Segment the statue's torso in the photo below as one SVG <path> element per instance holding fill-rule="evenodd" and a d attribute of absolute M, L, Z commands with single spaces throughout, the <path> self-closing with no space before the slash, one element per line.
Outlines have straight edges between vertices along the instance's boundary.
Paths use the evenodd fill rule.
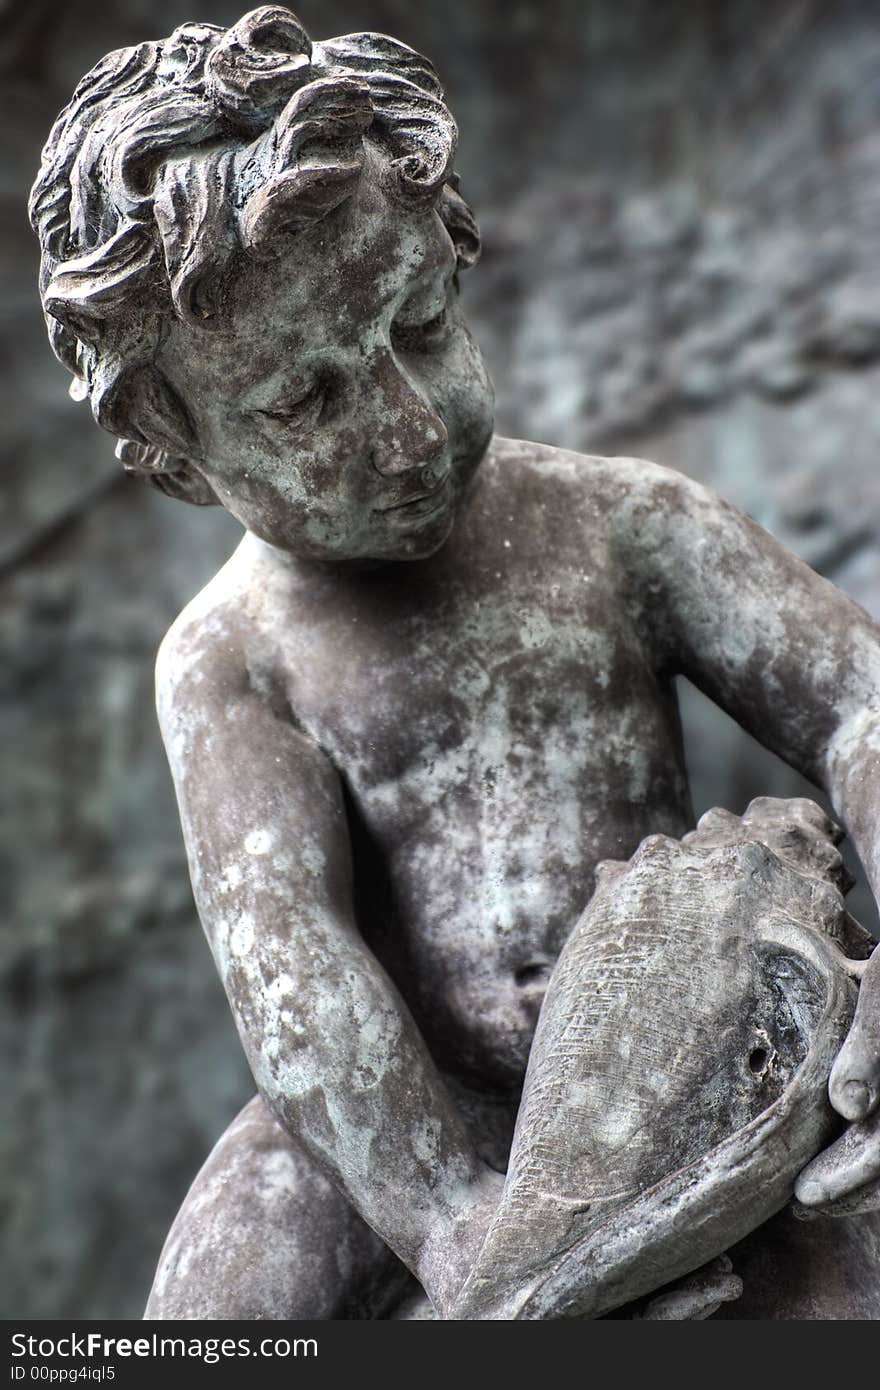
<path fill-rule="evenodd" d="M 565 939 L 591 894 L 595 865 L 604 858 L 626 858 L 648 832 L 683 833 L 691 819 L 674 696 L 668 680 L 656 674 L 649 644 L 628 613 L 605 537 L 609 467 L 548 477 L 529 455 L 487 460 L 480 488 L 441 557 L 427 563 L 348 575 L 281 568 L 259 578 L 260 608 L 276 685 L 280 680 L 293 718 L 326 752 L 345 781 L 355 854 L 359 926 L 400 985 L 440 1062 L 509 1089 L 523 1074 L 547 976 Z"/>
<path fill-rule="evenodd" d="M 357 913 L 361 930 L 403 991 L 440 1065 L 514 1097 L 524 1070 L 547 975 L 592 890 L 596 865 L 604 858 L 626 858 L 650 832 L 681 835 L 692 822 L 674 694 L 660 654 L 661 636 L 639 617 L 639 579 L 608 543 L 614 510 L 634 478 L 615 481 L 615 461 L 556 459 L 552 450 L 504 446 L 485 463 L 482 484 L 444 551 L 432 561 L 358 574 L 289 567 L 267 549 L 242 548 L 221 588 L 223 598 L 209 625 L 222 647 L 223 631 L 250 632 L 249 673 L 278 716 L 293 721 L 322 748 L 342 778 L 354 851 Z M 748 1294 L 724 1310 L 725 1317 L 878 1317 L 876 1290 L 853 1301 L 850 1272 L 874 1268 L 878 1218 L 803 1224 L 783 1213 L 732 1252 Z M 461 1088 L 459 1098 L 489 1161 L 502 1167 L 516 1109 Z M 790 1288 L 778 1286 L 783 1263 Z"/>

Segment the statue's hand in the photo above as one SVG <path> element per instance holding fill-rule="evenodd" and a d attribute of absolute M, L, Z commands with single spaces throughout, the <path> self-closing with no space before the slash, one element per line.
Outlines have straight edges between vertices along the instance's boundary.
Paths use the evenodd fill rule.
<path fill-rule="evenodd" d="M 721 1255 L 674 1284 L 650 1298 L 640 1316 L 643 1320 L 704 1320 L 715 1314 L 723 1303 L 734 1301 L 742 1295 L 743 1287 L 741 1279 L 733 1273 L 732 1263 L 728 1255 Z"/>
<path fill-rule="evenodd" d="M 829 1082 L 829 1095 L 834 1108 L 846 1119 L 853 1122 L 839 1139 L 810 1163 L 797 1180 L 794 1194 L 803 1207 L 826 1215 L 847 1215 L 880 1208 L 880 1029 L 880 950 L 876 950 L 861 975 L 858 1005 L 852 1027 L 835 1063 Z"/>
<path fill-rule="evenodd" d="M 880 949 L 866 962 L 863 958 L 870 950 L 870 936 L 846 914 L 841 895 L 839 913 L 831 912 L 829 919 L 837 917 L 833 935 L 848 974 L 859 979 L 859 994 L 854 1020 L 829 1078 L 829 1097 L 836 1111 L 851 1124 L 841 1137 L 811 1161 L 799 1175 L 795 1187 L 797 1214 L 847 1215 L 880 1208 Z M 759 840 L 786 858 L 792 851 L 800 855 L 803 869 L 811 860 L 845 892 L 848 878 L 835 850 L 830 847 L 821 831 L 832 826 L 817 808 L 807 801 L 760 798 L 750 805 L 740 823 L 746 831 L 754 823 Z M 725 812 L 710 811 L 702 818 L 698 830 L 684 840 L 736 839 L 742 832 L 736 819 Z M 841 834 L 832 827 L 831 839 L 838 840 Z"/>

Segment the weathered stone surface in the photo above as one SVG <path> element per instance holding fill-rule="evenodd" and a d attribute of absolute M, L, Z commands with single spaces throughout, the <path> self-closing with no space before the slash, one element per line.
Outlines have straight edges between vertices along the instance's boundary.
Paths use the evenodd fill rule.
<path fill-rule="evenodd" d="M 731 1246 L 748 1229 L 773 1217 L 791 1198 L 797 1174 L 834 1130 L 826 1092 L 831 1066 L 853 1018 L 857 971 L 838 948 L 848 935 L 833 828 L 813 802 L 753 802 L 741 819 L 712 810 L 682 842 L 649 836 L 629 862 L 602 865 L 595 896 L 561 952 L 536 1031 L 502 1201 L 457 1308 L 460 1316 L 528 1319 L 600 1315 L 683 1275 Z M 863 1220 L 863 1246 L 850 1252 L 856 1282 L 869 1283 L 877 1217 Z M 876 1298 L 862 1316 L 880 1317 L 880 1289 Z M 766 1293 L 765 1317 L 778 1296 Z M 800 1264 L 793 1255 L 791 1283 Z"/>
<path fill-rule="evenodd" d="M 466 136 L 459 161 L 489 247 L 479 274 L 463 290 L 499 388 L 499 424 L 508 434 L 648 454 L 714 484 L 879 612 L 880 557 L 870 517 L 877 514 L 876 318 L 862 286 L 877 265 L 870 190 L 877 177 L 875 20 L 869 5 L 781 7 L 769 22 L 764 5 L 627 6 L 471 7 L 327 4 L 302 4 L 302 19 L 322 32 L 369 26 L 395 32 L 435 58 Z M 3 14 L 2 216 L 8 256 L 3 276 L 5 498 L 0 554 L 8 560 L 3 617 L 10 640 L 5 730 L 18 755 L 8 777 L 4 850 L 14 907 L 8 952 L 10 988 L 48 972 L 15 1036 L 14 1071 L 3 1089 L 16 1161 L 6 1167 L 17 1222 L 3 1301 L 15 1314 L 137 1315 L 171 1212 L 205 1150 L 248 1093 L 238 1048 L 187 901 L 173 806 L 153 722 L 149 671 L 156 636 L 231 547 L 237 532 L 216 514 L 195 516 L 114 479 L 111 446 L 64 394 L 65 374 L 49 361 L 32 293 L 34 253 L 21 209 L 47 126 L 82 71 L 108 48 L 167 31 L 193 14 L 222 23 L 237 18 L 240 4 L 127 3 L 110 15 L 43 1 Z M 794 794 L 802 784 L 695 699 L 689 755 L 697 803 L 740 807 L 759 790 Z M 168 1102 L 169 1170 L 150 1161 L 155 1124 L 147 1105 L 129 1106 L 121 1130 L 103 1020 L 115 1019 L 127 1077 L 144 1067 L 139 1021 L 161 994 L 175 1089 Z M 792 313 L 785 279 L 819 246 L 829 259 L 806 287 L 806 314 Z M 665 363 L 658 383 L 647 368 L 643 342 L 659 343 Z M 94 1045 L 81 1046 L 83 1015 L 96 1018 Z M 139 931 L 152 914 L 181 928 Z M 86 1173 L 79 1208 L 71 1174 Z"/>

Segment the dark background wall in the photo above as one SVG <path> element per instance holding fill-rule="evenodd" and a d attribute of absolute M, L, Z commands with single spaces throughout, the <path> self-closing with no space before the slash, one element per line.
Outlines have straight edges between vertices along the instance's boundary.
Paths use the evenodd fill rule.
<path fill-rule="evenodd" d="M 871 0 L 733 0 L 717 5 L 698 0 L 469 0 L 302 0 L 296 10 L 316 37 L 361 28 L 388 30 L 426 52 L 438 65 L 463 134 L 458 168 L 485 230 L 485 261 L 464 283 L 465 298 L 497 384 L 499 431 L 582 449 L 645 454 L 714 484 L 880 616 L 878 456 L 880 403 L 880 21 Z M 85 408 L 68 402 L 66 374 L 49 355 L 35 291 L 36 255 L 23 210 L 43 139 L 78 78 L 108 49 L 163 35 L 188 18 L 231 23 L 245 6 L 222 0 L 117 0 L 112 4 L 0 0 L 0 220 L 0 448 L 0 618 L 3 762 L 0 880 L 9 904 L 0 933 L 3 1044 L 0 1113 L 4 1247 L 0 1281 L 0 1316 L 138 1317 L 166 1229 L 196 1169 L 251 1087 L 192 907 L 172 796 L 152 712 L 152 655 L 169 621 L 231 551 L 239 530 L 225 515 L 185 509 L 124 478 Z M 741 808 L 751 794 L 801 791 L 798 780 L 685 689 L 689 755 L 697 804 Z"/>

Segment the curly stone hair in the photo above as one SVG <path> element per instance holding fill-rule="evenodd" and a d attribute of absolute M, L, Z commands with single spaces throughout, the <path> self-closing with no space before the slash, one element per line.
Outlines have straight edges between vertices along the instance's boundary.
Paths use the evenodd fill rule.
<path fill-rule="evenodd" d="M 479 232 L 451 171 L 458 133 L 433 67 L 412 49 L 382 34 L 357 33 L 314 44 L 291 11 L 274 5 L 253 10 L 229 29 L 203 24 L 183 24 L 168 39 L 110 53 L 84 77 L 50 133 L 30 202 L 30 217 L 41 244 L 40 288 L 51 344 L 58 358 L 75 375 L 70 394 L 89 401 L 97 423 L 121 438 L 116 451 L 128 471 L 146 476 L 167 493 L 210 503 L 214 494 L 195 495 L 184 465 L 197 444 L 187 408 L 155 364 L 163 323 L 170 313 L 208 329 L 222 322 L 224 287 L 237 256 L 273 257 L 292 234 L 322 218 L 351 195 L 364 167 L 366 133 L 390 156 L 385 176 L 391 197 L 434 202 L 454 242 L 459 268 L 472 266 L 479 254 Z"/>

